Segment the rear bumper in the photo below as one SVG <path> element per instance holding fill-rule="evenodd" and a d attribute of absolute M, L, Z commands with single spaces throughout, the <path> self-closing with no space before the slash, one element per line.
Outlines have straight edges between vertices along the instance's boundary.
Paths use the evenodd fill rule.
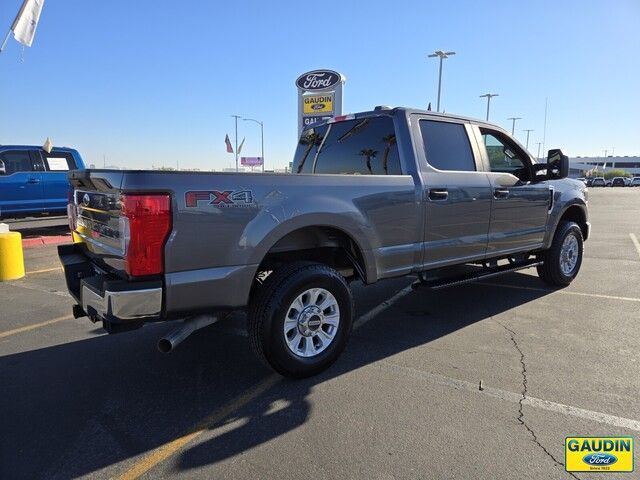
<path fill-rule="evenodd" d="M 82 280 L 80 303 L 84 312 L 91 312 L 95 311 L 100 318 L 118 322 L 124 321 L 146 319 L 156 319 L 160 317 L 162 308 L 162 288 L 145 288 L 138 290 L 108 290 L 109 287 L 92 286 L 88 281 Z"/>
<path fill-rule="evenodd" d="M 109 324 L 129 324 L 137 326 L 144 321 L 158 320 L 162 316 L 163 298 L 163 289 L 161 280 L 135 282 L 131 282 L 117 278 L 100 271 L 82 251 L 78 244 L 58 246 L 59 257 L 63 267 L 68 290 L 79 305 L 73 309 L 76 317 L 85 315 L 94 321 L 103 321 Z"/>

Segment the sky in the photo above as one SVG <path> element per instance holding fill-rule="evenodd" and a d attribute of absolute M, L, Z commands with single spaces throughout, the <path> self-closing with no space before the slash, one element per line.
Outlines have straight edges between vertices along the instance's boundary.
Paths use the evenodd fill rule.
<path fill-rule="evenodd" d="M 297 94 L 294 82 L 301 73 L 324 67 L 345 74 L 344 113 L 370 110 L 377 105 L 420 107 L 436 104 L 438 61 L 426 56 L 439 49 L 457 52 L 444 62 L 441 107 L 447 112 L 484 119 L 487 100 L 478 97 L 487 92 L 500 94 L 491 101 L 491 121 L 511 130 L 510 116 L 523 117 L 516 124 L 516 136 L 524 143 L 526 135 L 521 129 L 532 129 L 529 149 L 534 155 L 543 137 L 545 98 L 549 98 L 546 147 L 559 148 L 571 156 L 600 156 L 605 148 L 617 155 L 640 155 L 640 0 L 527 1 L 344 1 L 327 3 L 291 1 L 126 1 L 46 0 L 32 48 L 24 48 L 12 38 L 0 58 L 0 144 L 42 144 L 47 136 L 57 145 L 78 148 L 87 163 L 128 168 L 170 167 L 220 169 L 234 165 L 234 156 L 225 152 L 224 136 L 234 137 L 234 114 L 264 121 L 266 168 L 283 167 L 292 159 L 297 137 Z M 242 155 L 260 156 L 260 127 L 254 123 L 239 121 L 239 138 L 247 137 Z M 4 35 L 18 10 L 22 0 L 0 1 L 0 29 Z"/>

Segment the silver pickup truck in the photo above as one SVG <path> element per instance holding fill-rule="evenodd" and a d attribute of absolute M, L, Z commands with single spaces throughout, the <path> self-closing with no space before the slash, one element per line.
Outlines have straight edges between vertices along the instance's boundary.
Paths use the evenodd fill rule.
<path fill-rule="evenodd" d="M 148 322 L 183 319 L 176 330 L 159 341 L 160 350 L 169 351 L 195 330 L 235 310 L 246 309 L 248 333 L 253 350 L 277 372 L 300 378 L 318 373 L 334 362 L 345 347 L 352 325 L 353 306 L 349 283 L 357 279 L 368 285 L 382 279 L 412 274 L 417 276 L 416 286 L 439 288 L 535 266 L 543 282 L 558 286 L 569 285 L 580 269 L 584 240 L 588 239 L 587 192 L 584 183 L 567 178 L 568 160 L 560 150 L 551 150 L 545 163 L 539 163 L 514 139 L 498 126 L 471 119 L 411 109 L 378 107 L 374 111 L 338 117 L 304 131 L 297 146 L 292 174 L 222 173 L 89 170 L 68 173 L 74 191 L 68 210 L 75 244 L 58 247 L 68 287 L 76 302 L 73 315 L 101 322 L 110 334 L 137 328 Z"/>

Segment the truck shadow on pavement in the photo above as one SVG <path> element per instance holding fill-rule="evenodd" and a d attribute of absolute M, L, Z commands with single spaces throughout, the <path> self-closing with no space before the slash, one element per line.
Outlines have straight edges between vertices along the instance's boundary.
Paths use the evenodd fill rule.
<path fill-rule="evenodd" d="M 83 340 L 0 357 L 2 432 L 0 440 L 0 478 L 69 478 L 93 473 L 107 477 L 118 475 L 131 466 L 133 457 L 144 456 L 154 449 L 187 433 L 216 411 L 229 412 L 204 426 L 209 430 L 159 467 L 185 472 L 229 459 L 298 428 L 311 418 L 314 409 L 308 395 L 313 387 L 415 347 L 422 346 L 456 331 L 547 295 L 537 277 L 516 273 L 502 278 L 500 282 L 536 289 L 518 289 L 471 285 L 435 292 L 424 289 L 411 292 L 391 307 L 354 332 L 346 351 L 333 367 L 319 376 L 299 381 L 278 378 L 266 391 L 245 403 L 237 400 L 275 374 L 258 362 L 249 351 L 247 338 L 237 334 L 237 325 L 217 324 L 191 337 L 171 355 L 165 356 L 155 351 L 155 341 L 172 325 L 154 325 L 134 332 L 111 336 L 90 336 Z M 408 284 L 407 278 L 383 282 L 355 292 L 357 315 L 361 315 Z M 87 333 L 95 328 L 86 323 Z"/>

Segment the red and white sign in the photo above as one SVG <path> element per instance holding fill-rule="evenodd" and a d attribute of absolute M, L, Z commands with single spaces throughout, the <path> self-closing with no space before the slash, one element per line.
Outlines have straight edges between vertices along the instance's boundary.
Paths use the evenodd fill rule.
<path fill-rule="evenodd" d="M 259 166 L 263 164 L 263 158 L 261 157 L 241 157 L 241 165 L 246 166 Z"/>

